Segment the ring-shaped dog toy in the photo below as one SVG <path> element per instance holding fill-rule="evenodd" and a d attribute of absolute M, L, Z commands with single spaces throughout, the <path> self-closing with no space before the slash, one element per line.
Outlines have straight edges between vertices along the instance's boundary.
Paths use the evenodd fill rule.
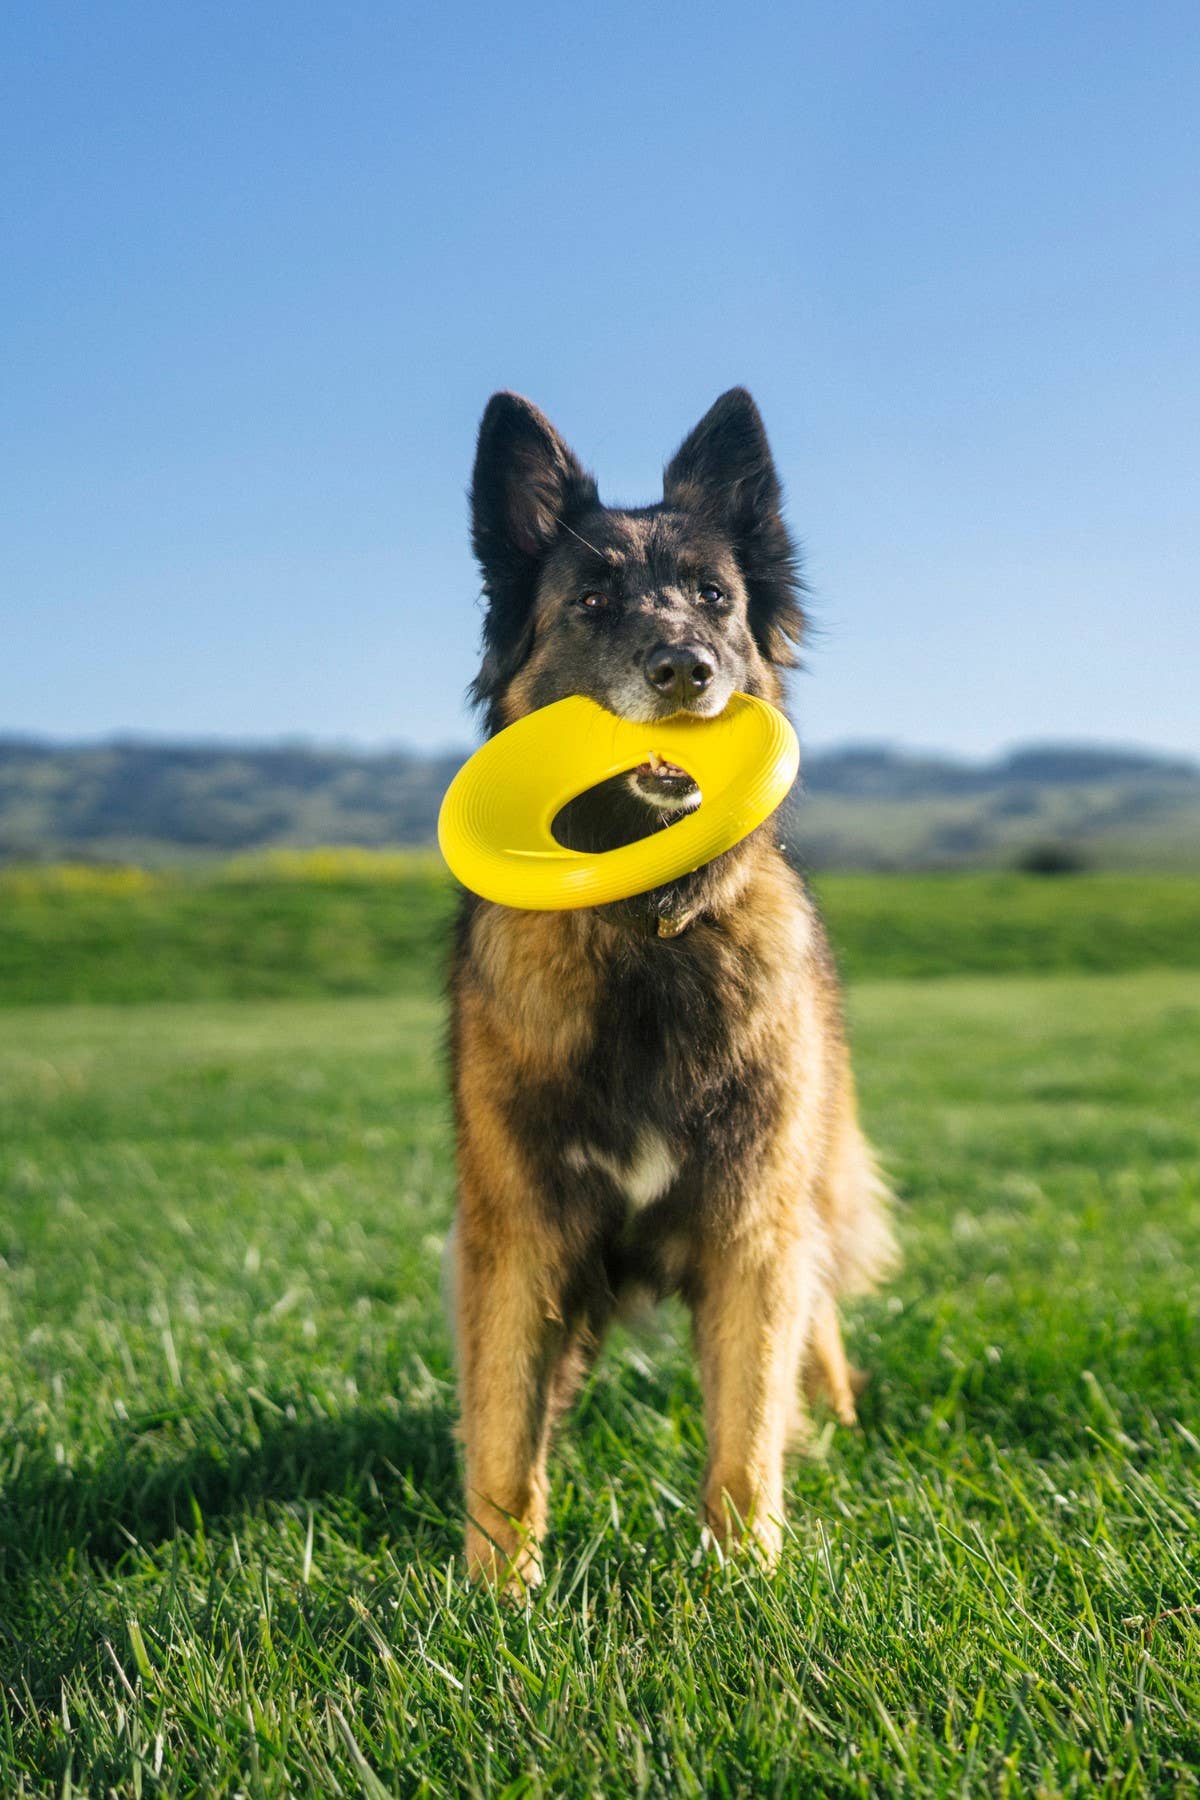
<path fill-rule="evenodd" d="M 584 696 L 571 696 L 525 716 L 487 741 L 458 772 L 444 797 L 438 820 L 439 845 L 450 869 L 462 884 L 489 901 L 521 910 L 565 910 L 603 904 L 642 893 L 691 872 L 741 841 L 770 815 L 790 790 L 799 766 L 799 746 L 792 725 L 774 706 L 737 692 L 720 715 L 708 720 L 685 713 L 647 724 L 619 718 Z M 557 844 L 550 827 L 562 807 L 585 791 L 655 757 L 671 762 L 691 776 L 702 796 L 694 810 L 666 829 L 612 850 L 586 854 Z"/>

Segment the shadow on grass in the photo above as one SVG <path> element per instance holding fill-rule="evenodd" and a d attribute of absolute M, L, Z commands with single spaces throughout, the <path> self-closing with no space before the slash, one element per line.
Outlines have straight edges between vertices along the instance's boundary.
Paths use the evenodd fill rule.
<path fill-rule="evenodd" d="M 264 1505 L 296 1513 L 329 1518 L 353 1552 L 389 1547 L 403 1560 L 442 1566 L 461 1547 L 460 1492 L 451 1410 L 446 1402 L 369 1405 L 329 1417 L 302 1416 L 302 1402 L 269 1400 L 225 1418 L 166 1414 L 135 1422 L 90 1463 L 69 1471 L 38 1446 L 0 1490 L 0 1684 L 11 1698 L 12 1718 L 36 1736 L 56 1714 L 61 1681 L 70 1674 L 96 1676 L 119 1656 L 129 1679 L 137 1679 L 123 1627 L 131 1602 L 111 1581 L 135 1555 L 158 1595 L 152 1613 L 176 1587 L 176 1548 L 192 1566 L 191 1593 L 202 1614 L 212 1598 L 215 1562 L 228 1559 L 219 1527 L 249 1523 Z M 342 1632 L 356 1630 L 346 1580 L 335 1577 L 285 1605 L 337 1618 Z"/>
<path fill-rule="evenodd" d="M 247 1516 L 263 1503 L 327 1508 L 350 1519 L 356 1543 L 419 1537 L 426 1553 L 448 1555 L 457 1539 L 458 1482 L 451 1409 L 443 1402 L 382 1404 L 316 1418 L 303 1402 L 268 1400 L 229 1417 L 164 1414 L 134 1422 L 94 1460 L 72 1469 L 62 1467 L 41 1446 L 25 1457 L 0 1492 L 0 1625 L 18 1614 L 20 1593 L 58 1571 L 78 1573 L 81 1562 L 100 1574 L 114 1568 L 132 1551 L 151 1553 L 181 1535 Z"/>

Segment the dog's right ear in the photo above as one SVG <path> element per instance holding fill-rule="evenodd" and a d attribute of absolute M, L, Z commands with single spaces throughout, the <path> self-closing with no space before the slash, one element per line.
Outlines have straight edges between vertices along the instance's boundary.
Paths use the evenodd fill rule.
<path fill-rule="evenodd" d="M 534 595 L 540 565 L 571 517 L 599 504 L 597 486 L 544 415 L 529 401 L 512 392 L 494 393 L 481 420 L 470 494 L 473 548 L 480 566 L 488 606 L 483 633 L 485 659 L 471 690 L 473 701 L 494 707 L 489 723 L 495 729 L 494 702 L 527 653 L 532 633 Z"/>

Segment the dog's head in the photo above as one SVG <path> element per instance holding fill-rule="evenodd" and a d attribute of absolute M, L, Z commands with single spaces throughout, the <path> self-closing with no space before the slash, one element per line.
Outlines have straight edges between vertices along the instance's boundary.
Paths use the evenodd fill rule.
<path fill-rule="evenodd" d="M 781 491 L 759 412 L 747 391 L 733 388 L 719 399 L 686 439 L 665 469 L 662 502 L 641 509 L 609 508 L 601 503 L 596 485 L 546 418 L 529 401 L 508 392 L 492 396 L 481 423 L 471 493 L 474 548 L 482 570 L 487 607 L 483 663 L 471 690 L 492 731 L 566 695 L 584 694 L 619 716 L 647 722 L 683 711 L 714 717 L 737 690 L 778 701 L 780 667 L 791 662 L 803 623 L 795 551 L 781 515 Z M 628 778 L 633 793 L 660 813 L 686 810 L 698 797 L 690 780 L 668 764 L 644 765 Z"/>

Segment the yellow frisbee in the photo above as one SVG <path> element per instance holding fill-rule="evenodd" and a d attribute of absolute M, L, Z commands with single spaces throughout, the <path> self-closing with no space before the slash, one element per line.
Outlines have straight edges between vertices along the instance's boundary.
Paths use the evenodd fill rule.
<path fill-rule="evenodd" d="M 697 869 L 743 839 L 769 816 L 791 788 L 799 766 L 799 745 L 789 721 L 772 705 L 738 692 L 718 717 L 707 720 L 683 713 L 658 722 L 639 723 L 617 717 L 584 696 L 572 696 L 535 711 L 494 735 L 458 772 L 443 799 L 438 822 L 439 843 L 447 864 L 460 882 L 485 899 L 518 909 L 563 910 L 598 905 L 642 893 Z M 673 825 L 627 845 L 594 854 L 570 850 L 556 843 L 550 827 L 561 808 L 581 793 L 656 756 L 690 774 L 703 796 L 695 809 Z"/>

